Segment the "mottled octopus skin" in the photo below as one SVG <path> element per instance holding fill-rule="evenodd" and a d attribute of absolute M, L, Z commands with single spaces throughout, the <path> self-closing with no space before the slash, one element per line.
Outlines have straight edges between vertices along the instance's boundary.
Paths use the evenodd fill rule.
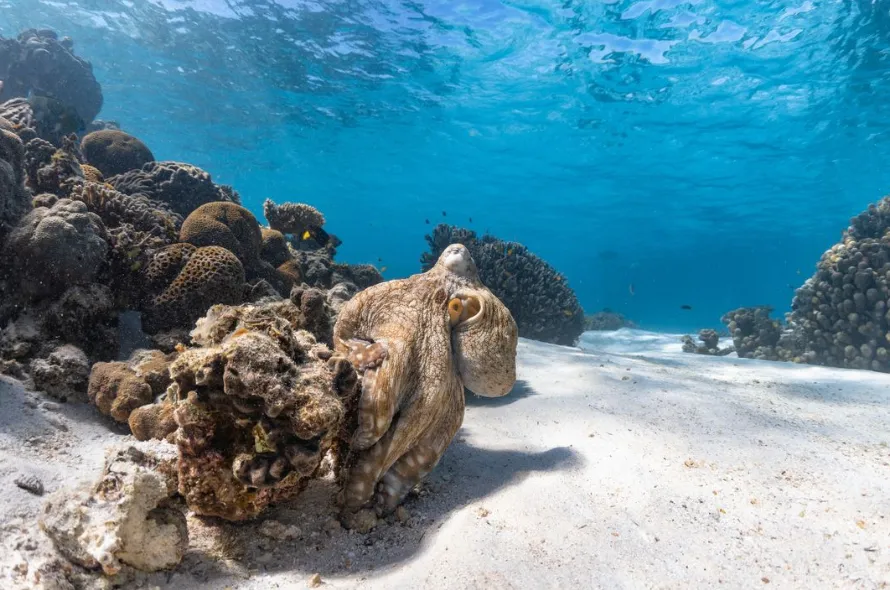
<path fill-rule="evenodd" d="M 515 381 L 515 359 L 518 334 L 516 324 L 506 307 L 479 281 L 474 262 L 464 245 L 449 245 L 433 268 L 425 273 L 372 286 L 356 295 L 341 309 L 334 331 L 334 345 L 362 374 L 362 388 L 357 429 L 354 434 L 341 501 L 344 516 L 372 506 L 381 516 L 395 509 L 412 487 L 434 468 L 461 425 L 465 409 L 464 384 L 480 395 L 495 396 L 507 395 Z"/>

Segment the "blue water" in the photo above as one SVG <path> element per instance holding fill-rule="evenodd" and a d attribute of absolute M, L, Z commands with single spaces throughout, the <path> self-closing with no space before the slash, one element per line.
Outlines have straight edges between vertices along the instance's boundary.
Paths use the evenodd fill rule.
<path fill-rule="evenodd" d="M 811 274 L 820 254 L 838 239 L 849 218 L 890 190 L 890 7 L 870 0 L 698 1 L 466 0 L 393 1 L 207 0 L 0 0 L 0 35 L 11 36 L 28 27 L 49 27 L 74 38 L 76 53 L 92 61 L 106 99 L 100 118 L 113 120 L 148 144 L 158 159 L 184 160 L 209 170 L 218 181 L 234 185 L 257 215 L 265 198 L 311 202 L 327 215 L 327 229 L 343 239 L 339 259 L 387 266 L 387 279 L 418 272 L 425 234 L 440 220 L 522 242 L 565 274 L 588 312 L 610 306 L 648 329 L 683 331 L 718 325 L 720 315 L 737 306 L 767 304 L 786 312 L 795 288 Z"/>

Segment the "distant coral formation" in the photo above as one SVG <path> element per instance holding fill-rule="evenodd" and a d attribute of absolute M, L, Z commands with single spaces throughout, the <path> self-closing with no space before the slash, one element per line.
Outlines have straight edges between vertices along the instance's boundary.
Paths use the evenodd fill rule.
<path fill-rule="evenodd" d="M 583 311 L 573 290 L 568 286 L 566 278 L 543 260 L 529 251 L 525 246 L 514 242 L 505 242 L 487 234 L 479 239 L 473 231 L 440 223 L 426 239 L 431 250 L 422 255 L 421 262 L 423 270 L 431 268 L 447 245 L 459 243 L 465 245 L 469 250 L 478 267 L 481 280 L 509 309 L 519 327 L 519 336 L 542 341 L 573 346 L 584 329 Z"/>
<path fill-rule="evenodd" d="M 637 324 L 619 313 L 614 312 L 608 309 L 592 314 L 584 316 L 584 331 L 612 331 L 624 328 L 636 328 Z"/>
<path fill-rule="evenodd" d="M 689 335 L 684 335 L 681 339 L 683 352 L 701 354 L 715 356 L 724 356 L 730 354 L 736 349 L 732 346 L 722 348 L 718 345 L 720 336 L 716 330 L 712 329 L 701 329 L 698 335 L 699 344 Z"/>

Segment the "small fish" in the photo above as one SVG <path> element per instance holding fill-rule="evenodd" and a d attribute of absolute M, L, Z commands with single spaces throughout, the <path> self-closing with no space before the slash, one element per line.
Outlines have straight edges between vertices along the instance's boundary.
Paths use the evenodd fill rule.
<path fill-rule="evenodd" d="M 575 314 L 574 313 L 572 310 L 566 309 L 563 312 L 566 317 L 571 317 Z"/>
<path fill-rule="evenodd" d="M 692 310 L 692 306 L 688 305 L 685 304 L 680 306 L 680 309 L 685 310 Z"/>
<path fill-rule="evenodd" d="M 797 269 L 796 272 L 797 275 L 800 275 L 801 274 L 801 270 L 799 269 Z"/>
<path fill-rule="evenodd" d="M 425 219 L 425 224 L 430 224 L 430 223 L 429 219 Z"/>
<path fill-rule="evenodd" d="M 507 254 L 508 256 L 513 254 L 513 249 L 511 248 L 507 250 Z"/>
<path fill-rule="evenodd" d="M 473 223 L 473 221 L 472 217 L 469 217 L 469 222 L 472 223 Z"/>
<path fill-rule="evenodd" d="M 380 273 L 383 273 L 387 271 L 388 267 L 386 266 L 382 266 L 379 270 Z"/>
<path fill-rule="evenodd" d="M 633 283 L 630 283 L 628 287 L 629 294 L 632 296 L 636 295 L 635 294 L 635 288 Z"/>
<path fill-rule="evenodd" d="M 442 212 L 443 217 L 447 216 L 447 213 L 444 209 Z"/>
<path fill-rule="evenodd" d="M 378 262 L 382 262 L 382 257 L 379 257 L 378 260 Z"/>
<path fill-rule="evenodd" d="M 302 235 L 302 240 L 307 240 L 311 238 L 311 234 L 307 229 Z"/>

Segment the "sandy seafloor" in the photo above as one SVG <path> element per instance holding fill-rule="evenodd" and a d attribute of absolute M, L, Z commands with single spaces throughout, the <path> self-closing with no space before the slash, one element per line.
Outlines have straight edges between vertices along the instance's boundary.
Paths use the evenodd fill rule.
<path fill-rule="evenodd" d="M 609 334 L 585 334 L 582 350 L 520 340 L 519 380 L 511 395 L 498 399 L 470 398 L 462 430 L 433 474 L 406 503 L 406 512 L 367 535 L 345 532 L 331 517 L 331 484 L 320 482 L 291 504 L 274 509 L 268 517 L 300 528 L 300 537 L 287 541 L 270 540 L 258 533 L 259 524 L 227 525 L 190 517 L 191 549 L 177 571 L 146 576 L 128 587 L 241 589 L 304 588 L 316 572 L 329 588 L 810 588 L 877 588 L 890 583 L 890 375 L 680 353 L 677 337 L 625 330 Z M 87 406 L 55 404 L 7 379 L 0 382 L 0 544 L 7 543 L 0 560 L 5 572 L 22 556 L 8 546 L 34 519 L 43 501 L 12 484 L 18 473 L 35 473 L 49 490 L 96 477 L 102 463 L 102 445 L 129 438 Z"/>

